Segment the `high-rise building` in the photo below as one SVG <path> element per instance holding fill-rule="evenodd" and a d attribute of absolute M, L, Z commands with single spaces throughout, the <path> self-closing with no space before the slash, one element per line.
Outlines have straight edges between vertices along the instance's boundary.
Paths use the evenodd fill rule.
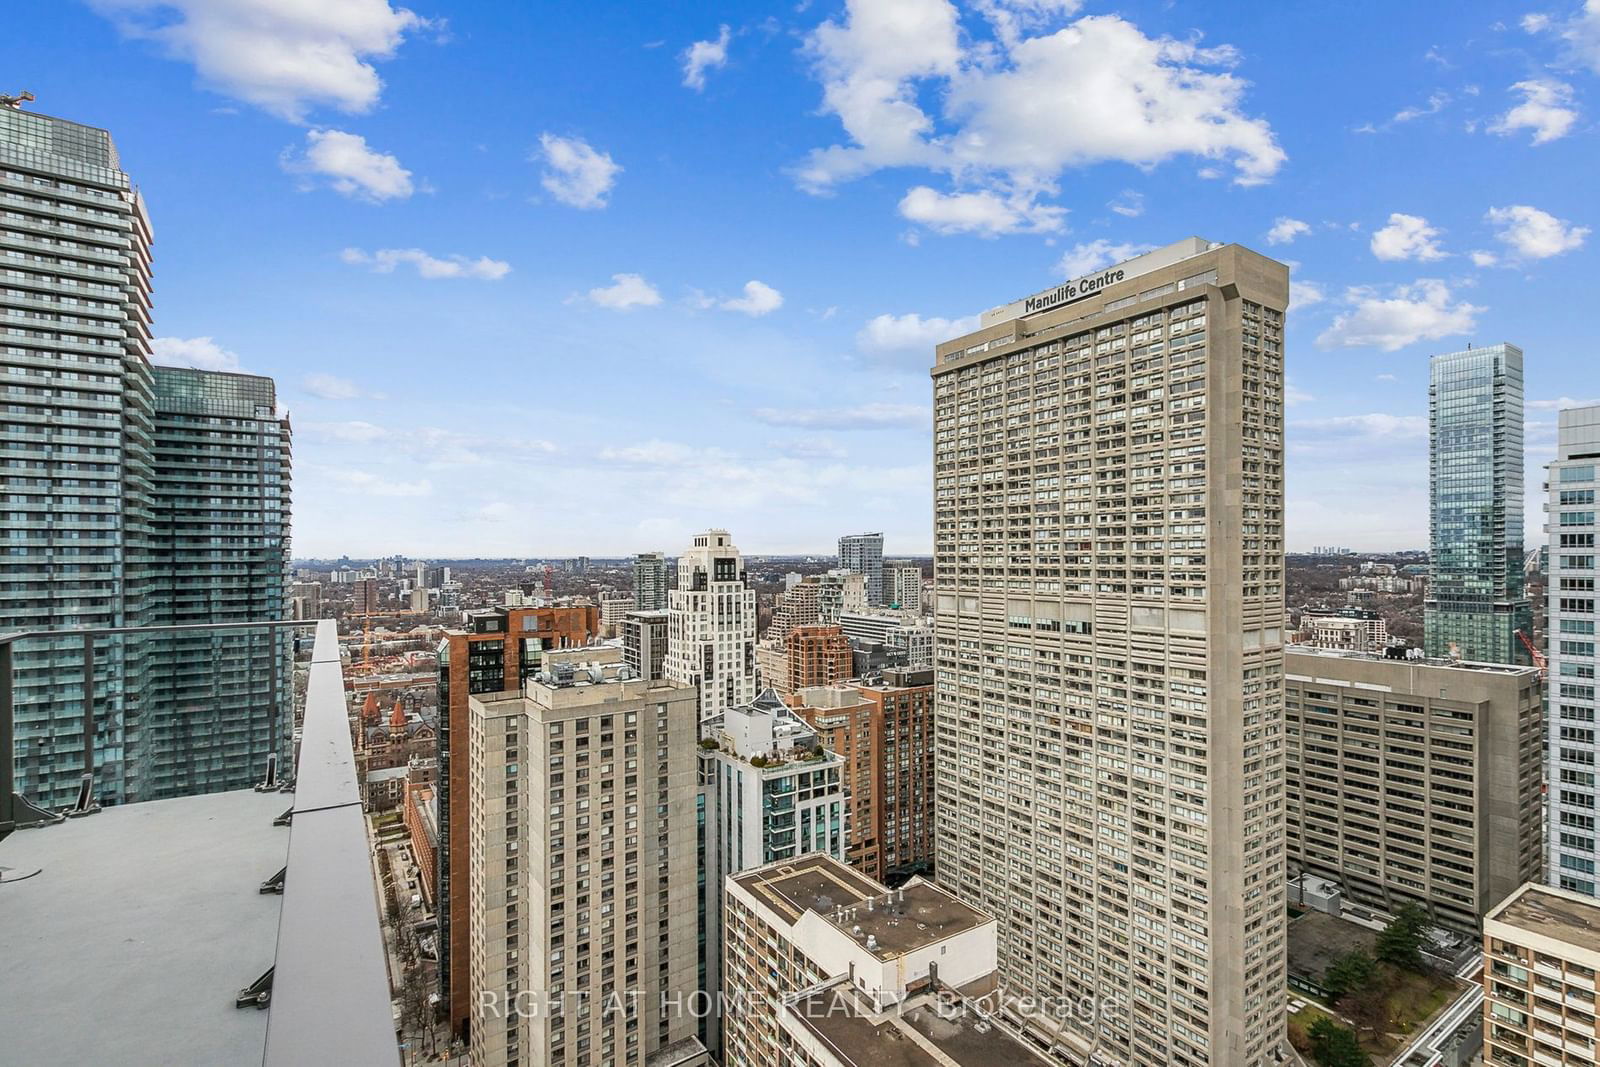
<path fill-rule="evenodd" d="M 785 661 L 787 676 L 780 685 L 776 683 L 771 687 L 785 694 L 794 693 L 805 687 L 827 685 L 850 678 L 854 674 L 851 645 L 838 626 L 818 626 L 795 627 L 787 637 Z"/>
<path fill-rule="evenodd" d="M 1045 1067 L 1052 1062 L 991 1013 L 1002 992 L 996 968 L 997 922 L 937 885 L 916 877 L 894 891 L 823 854 L 768 865 L 727 878 L 726 898 L 727 1067 L 786 1064 L 814 1067 L 880 1067 L 888 1064 L 951 1067 Z"/>
<path fill-rule="evenodd" d="M 1558 418 L 1557 458 L 1547 468 L 1548 602 L 1546 643 L 1548 652 L 1547 717 L 1548 878 L 1551 884 L 1593 896 L 1596 891 L 1596 762 L 1600 749 L 1596 742 L 1596 688 L 1600 664 L 1596 643 L 1596 494 L 1600 484 L 1600 405 L 1560 411 Z"/>
<path fill-rule="evenodd" d="M 885 605 L 901 611 L 920 614 L 922 610 L 923 576 L 922 567 L 912 564 L 891 564 L 884 569 Z"/>
<path fill-rule="evenodd" d="M 869 599 L 865 576 L 857 572 L 840 569 L 833 569 L 818 577 L 817 604 L 817 622 L 826 625 L 835 625 L 839 623 L 841 614 L 846 612 L 863 613 L 869 610 Z"/>
<path fill-rule="evenodd" d="M 931 670 L 915 672 L 899 669 L 888 672 L 884 684 L 849 682 L 797 689 L 791 702 L 796 714 L 815 729 L 824 748 L 842 758 L 843 782 L 849 794 L 849 836 L 846 861 L 857 870 L 877 880 L 927 871 L 932 859 L 933 684 Z"/>
<path fill-rule="evenodd" d="M 695 537 L 693 546 L 680 558 L 677 585 L 669 595 L 669 645 L 665 670 L 668 678 L 696 686 L 700 694 L 700 714 L 706 718 L 755 699 L 756 591 L 748 583 L 742 558 L 725 530 L 711 530 Z"/>
<path fill-rule="evenodd" d="M 381 609 L 381 600 L 378 579 L 369 577 L 357 580 L 353 591 L 352 614 L 356 616 L 366 616 L 379 613 Z"/>
<path fill-rule="evenodd" d="M 999 968 L 1015 994 L 1087 1009 L 1117 999 L 1095 1029 L 1069 1016 L 1059 1038 L 1074 1056 L 1132 1064 L 1256 1066 L 1276 1063 L 1284 1033 L 1285 942 L 1283 840 L 1283 326 L 1289 268 L 1241 247 L 1191 238 L 982 314 L 978 330 L 937 346 L 934 370 L 936 766 L 936 869 L 941 885 L 999 919 Z M 1059 1018 L 1024 1020 L 1054 1042 Z"/>
<path fill-rule="evenodd" d="M 1432 357 L 1430 393 L 1430 571 L 1425 603 L 1425 648 L 1428 656 L 1491 663 L 1530 663 L 1517 632 L 1532 641 L 1532 618 L 1523 569 L 1524 401 L 1522 351 L 1511 344 L 1496 344 Z"/>
<path fill-rule="evenodd" d="M 620 636 L 624 617 L 635 610 L 635 604 L 631 594 L 619 593 L 601 595 L 599 603 L 602 633 L 607 638 Z"/>
<path fill-rule="evenodd" d="M 624 661 L 634 672 L 637 677 L 653 681 L 665 678 L 665 663 L 668 643 L 669 615 L 666 610 L 629 612 L 622 621 L 622 631 L 624 646 Z"/>
<path fill-rule="evenodd" d="M 1600 967 L 1600 907 L 1589 895 L 1528 883 L 1489 912 L 1484 921 L 1483 1063 L 1516 1067 L 1523 1065 L 1594 1064 L 1600 1056 L 1600 1040 L 1595 1021 L 1595 986 Z"/>
<path fill-rule="evenodd" d="M 470 776 L 467 746 L 470 695 L 516 692 L 539 672 L 544 651 L 584 646 L 598 635 L 598 609 L 591 604 L 559 607 L 487 609 L 469 615 L 467 630 L 447 632 L 438 645 L 438 780 L 436 796 L 439 834 L 438 901 L 440 990 L 453 1032 L 465 1033 L 471 1013 L 468 960 L 470 911 L 472 906 L 472 870 L 466 856 L 456 856 L 455 842 L 466 846 L 470 829 L 470 801 L 475 784 Z"/>
<path fill-rule="evenodd" d="M 884 603 L 883 549 L 884 538 L 880 532 L 840 536 L 838 544 L 839 569 L 861 574 L 865 579 L 866 595 L 870 605 L 880 605 Z"/>
<path fill-rule="evenodd" d="M 284 618 L 289 513 L 289 429 L 275 414 L 270 379 L 151 367 L 151 223 L 108 132 L 61 119 L 0 106 L 0 191 L 7 209 L 0 236 L 7 269 L 0 310 L 7 323 L 1 354 L 8 414 L 0 429 L 10 546 L 0 566 L 0 630 L 126 627 Z M 262 779 L 274 730 L 279 756 L 287 756 L 288 638 L 263 632 L 133 636 L 95 641 L 95 800 L 110 804 L 237 788 Z M 83 773 L 83 640 L 19 642 L 15 660 L 15 766 L 17 791 L 49 809 L 74 803 Z"/>
<path fill-rule="evenodd" d="M 845 636 L 853 642 L 879 643 L 890 649 L 904 654 L 904 665 L 911 667 L 931 667 L 933 660 L 933 634 L 931 628 L 923 624 L 922 617 L 897 614 L 865 614 L 842 612 L 838 623 Z"/>
<path fill-rule="evenodd" d="M 618 665 L 585 667 L 564 663 L 528 682 L 522 691 L 470 696 L 469 705 L 471 880 L 475 888 L 467 922 L 472 996 L 470 1056 L 475 1067 L 670 1063 L 677 1067 L 705 1064 L 694 1015 L 673 1005 L 688 1005 L 699 985 L 695 871 L 698 720 L 694 688 L 663 680 L 619 677 Z"/>
<path fill-rule="evenodd" d="M 1402 659 L 1293 646 L 1286 651 L 1286 852 L 1291 873 L 1304 871 L 1340 884 L 1346 898 L 1393 913 L 1408 901 L 1422 904 L 1439 925 L 1477 932 L 1482 914 L 1523 882 L 1538 877 L 1541 867 L 1542 704 L 1538 671 L 1532 667 Z"/>
<path fill-rule="evenodd" d="M 633 565 L 633 592 L 636 611 L 663 611 L 668 609 L 668 564 L 662 552 L 636 554 Z"/>
<path fill-rule="evenodd" d="M 155 577 L 150 607 L 155 625 L 182 625 L 286 619 L 290 614 L 286 593 L 290 562 L 290 426 L 277 412 L 274 381 L 267 377 L 158 366 L 153 368 L 154 399 L 151 531 Z M 291 765 L 293 650 L 290 631 L 206 630 L 147 638 L 148 688 L 127 698 L 143 706 L 134 719 L 139 738 L 128 757 L 137 759 L 138 799 L 154 799 L 237 788 L 260 781 L 269 752 L 284 769 Z"/>
<path fill-rule="evenodd" d="M 841 780 L 842 759 L 822 747 L 818 734 L 769 690 L 749 704 L 733 708 L 702 722 L 701 735 L 708 747 L 701 749 L 698 798 L 702 830 L 700 872 L 701 989 L 717 1004 L 721 983 L 722 918 L 724 880 L 727 875 L 777 861 L 795 859 L 818 851 L 844 861 L 848 839 L 848 798 Z M 708 1019 L 701 1035 L 714 1054 L 720 1049 L 720 1023 L 716 1017 Z"/>

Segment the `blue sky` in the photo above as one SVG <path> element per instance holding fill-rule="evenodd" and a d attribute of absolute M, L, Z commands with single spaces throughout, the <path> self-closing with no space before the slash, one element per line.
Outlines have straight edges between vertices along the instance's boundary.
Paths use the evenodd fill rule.
<path fill-rule="evenodd" d="M 110 128 L 154 218 L 160 358 L 272 375 L 294 423 L 296 554 L 525 555 L 681 550 L 694 530 L 726 525 L 746 552 L 830 551 L 838 533 L 881 528 L 890 553 L 930 550 L 931 346 L 980 311 L 1138 250 L 1193 234 L 1245 244 L 1293 263 L 1297 302 L 1289 320 L 1289 547 L 1404 548 L 1425 545 L 1427 355 L 1507 339 L 1528 352 L 1530 547 L 1538 538 L 1539 465 L 1552 456 L 1556 403 L 1600 397 L 1595 348 L 1581 315 L 1594 302 L 1596 114 L 1600 109 L 1600 0 L 1551 4 L 1101 4 L 1071 0 L 866 0 L 791 4 L 417 3 L 409 10 L 387 0 L 63 0 L 12 6 L 0 47 L 0 90 L 33 89 L 34 110 Z"/>

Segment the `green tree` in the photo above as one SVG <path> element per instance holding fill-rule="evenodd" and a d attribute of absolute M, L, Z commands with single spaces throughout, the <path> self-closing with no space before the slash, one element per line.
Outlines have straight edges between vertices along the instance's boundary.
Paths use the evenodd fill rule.
<path fill-rule="evenodd" d="M 1360 1046 L 1354 1031 L 1339 1025 L 1330 1018 L 1325 1016 L 1313 1023 L 1308 1032 L 1312 1058 L 1322 1067 L 1372 1067 L 1370 1058 Z"/>
<path fill-rule="evenodd" d="M 1421 948 L 1429 921 L 1426 911 L 1417 903 L 1409 902 L 1400 908 L 1392 920 L 1379 935 L 1376 946 L 1377 959 L 1417 972 L 1423 972 L 1427 970 L 1421 955 Z"/>
<path fill-rule="evenodd" d="M 1355 949 L 1341 956 L 1331 963 L 1324 973 L 1321 983 L 1330 997 L 1336 1000 L 1348 993 L 1361 988 L 1375 977 L 1376 964 L 1373 959 L 1361 949 Z"/>

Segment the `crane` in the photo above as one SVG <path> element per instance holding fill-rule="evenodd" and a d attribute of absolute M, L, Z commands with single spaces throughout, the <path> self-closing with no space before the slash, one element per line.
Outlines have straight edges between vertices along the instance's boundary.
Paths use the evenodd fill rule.
<path fill-rule="evenodd" d="M 1545 678 L 1547 673 L 1547 661 L 1545 656 L 1535 645 L 1524 631 L 1519 628 L 1514 632 L 1529 654 L 1532 662 L 1539 670 L 1541 679 Z"/>

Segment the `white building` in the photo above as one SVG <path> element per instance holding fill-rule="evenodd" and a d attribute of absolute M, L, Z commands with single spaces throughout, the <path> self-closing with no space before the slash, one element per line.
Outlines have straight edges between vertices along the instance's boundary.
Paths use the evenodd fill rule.
<path fill-rule="evenodd" d="M 865 613 L 842 612 L 838 621 L 844 635 L 854 641 L 866 641 L 880 643 L 891 649 L 906 653 L 906 667 L 931 667 L 933 660 L 933 630 L 923 624 L 920 617 L 889 613 Z"/>
<path fill-rule="evenodd" d="M 667 610 L 669 594 L 667 562 L 663 553 L 652 552 L 636 555 L 633 567 L 633 594 L 636 610 L 645 611 Z"/>
<path fill-rule="evenodd" d="M 842 780 L 843 758 L 821 748 L 818 734 L 768 689 L 753 703 L 727 709 L 724 714 L 702 724 L 702 737 L 717 747 L 701 750 L 700 793 L 704 823 L 702 866 L 705 894 L 700 907 L 707 957 L 704 968 L 707 991 L 714 999 L 720 987 L 724 879 L 730 874 L 819 851 L 844 862 L 848 843 L 847 798 Z M 715 1053 L 719 1034 L 714 1024 L 702 1037 Z"/>
<path fill-rule="evenodd" d="M 866 613 L 869 609 L 869 597 L 866 577 L 860 573 L 843 569 L 833 569 L 818 577 L 817 623 L 825 625 L 837 625 L 843 612 Z"/>
<path fill-rule="evenodd" d="M 669 644 L 665 669 L 667 678 L 697 686 L 700 696 L 700 714 L 704 719 L 756 699 L 756 592 L 748 585 L 742 558 L 726 530 L 714 529 L 696 537 L 693 546 L 679 559 L 677 587 L 669 595 Z"/>
<path fill-rule="evenodd" d="M 886 567 L 884 575 L 885 593 L 885 605 L 903 611 L 921 613 L 923 594 L 923 573 L 919 565 L 896 564 Z"/>
<path fill-rule="evenodd" d="M 727 879 L 725 973 L 729 1012 L 726 1021 L 726 1067 L 779 1063 L 820 1067 L 881 1067 L 886 1064 L 924 1064 L 945 1067 L 1044 1067 L 1052 1062 L 1027 1046 L 991 1012 L 998 988 L 995 920 L 918 876 L 893 891 L 831 858 L 817 855 L 745 872 Z"/>
<path fill-rule="evenodd" d="M 1596 653 L 1596 496 L 1600 463 L 1600 410 L 1600 406 L 1564 410 L 1559 413 L 1557 459 L 1548 465 L 1546 530 L 1549 535 L 1547 737 L 1547 793 L 1549 805 L 1547 867 L 1549 884 L 1593 896 L 1596 892 L 1596 706 L 1596 676 L 1600 663 Z"/>
<path fill-rule="evenodd" d="M 624 593 L 601 594 L 599 606 L 602 632 L 607 637 L 619 636 L 624 617 L 637 609 L 633 595 Z"/>

